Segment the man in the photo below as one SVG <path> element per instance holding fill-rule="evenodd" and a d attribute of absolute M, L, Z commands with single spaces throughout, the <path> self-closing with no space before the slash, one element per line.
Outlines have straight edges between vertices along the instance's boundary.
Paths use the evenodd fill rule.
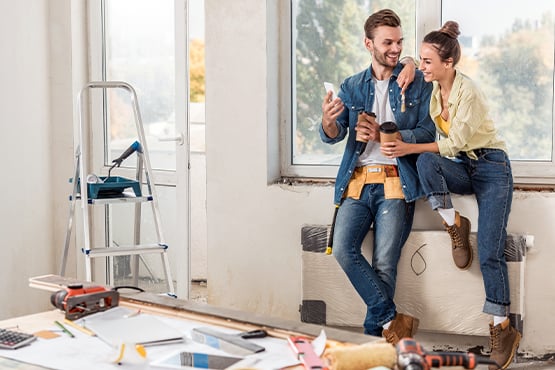
<path fill-rule="evenodd" d="M 395 122 L 398 128 L 397 140 L 414 143 L 433 142 L 435 137 L 435 126 L 429 115 L 428 109 L 432 85 L 425 82 L 421 71 L 415 71 L 414 80 L 404 91 L 405 80 L 401 82 L 399 74 L 404 67 L 399 62 L 403 40 L 400 19 L 392 10 L 384 9 L 371 15 L 365 23 L 365 45 L 373 57 L 370 68 L 348 78 L 342 83 L 337 99 L 331 100 L 332 93 L 328 92 L 322 106 L 323 115 L 320 134 L 323 141 L 332 144 L 348 139 L 336 180 L 334 201 L 337 207 L 334 219 L 333 254 L 367 307 L 364 329 L 365 334 L 385 337 L 388 342 L 395 344 L 403 337 L 413 336 L 418 325 L 418 319 L 397 312 L 394 301 L 397 267 L 402 248 L 411 230 L 414 212 L 414 201 L 424 195 L 419 183 L 415 165 L 417 156 L 410 156 L 388 159 L 380 151 L 380 124 L 389 121 Z M 361 254 L 362 242 L 373 224 L 373 254 L 371 264 Z"/>

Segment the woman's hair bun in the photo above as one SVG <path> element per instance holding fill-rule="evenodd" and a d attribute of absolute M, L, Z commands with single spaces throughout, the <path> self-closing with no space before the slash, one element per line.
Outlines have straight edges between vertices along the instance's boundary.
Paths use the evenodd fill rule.
<path fill-rule="evenodd" d="M 458 39 L 457 38 L 460 34 L 459 27 L 458 23 L 454 21 L 447 21 L 439 31 L 440 32 L 445 34 L 454 39 Z"/>

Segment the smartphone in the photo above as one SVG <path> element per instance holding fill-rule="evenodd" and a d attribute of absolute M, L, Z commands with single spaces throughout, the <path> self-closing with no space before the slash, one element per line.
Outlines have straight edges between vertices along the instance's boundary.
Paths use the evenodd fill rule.
<path fill-rule="evenodd" d="M 326 91 L 327 92 L 331 91 L 332 93 L 332 101 L 335 100 L 335 99 L 337 96 L 335 92 L 334 86 L 333 84 L 328 82 L 324 82 L 324 86 Z"/>

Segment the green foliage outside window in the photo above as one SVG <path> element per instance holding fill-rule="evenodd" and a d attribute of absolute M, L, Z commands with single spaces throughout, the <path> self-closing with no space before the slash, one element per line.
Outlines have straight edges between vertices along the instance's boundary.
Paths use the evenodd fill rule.
<path fill-rule="evenodd" d="M 553 99 L 554 33 L 553 15 L 546 14 L 540 24 L 533 24 L 517 19 L 504 36 L 492 44 L 481 47 L 478 58 L 480 62 L 477 77 L 488 96 L 492 115 L 502 137 L 506 140 L 511 160 L 524 160 L 547 161 L 551 160 L 552 146 Z"/>
<path fill-rule="evenodd" d="M 389 8 L 395 11 L 401 18 L 405 41 L 403 55 L 415 55 L 415 1 L 398 0 L 388 1 L 348 0 L 341 1 L 321 0 L 298 0 L 293 2 L 295 29 L 294 60 L 295 66 L 294 99 L 296 128 L 293 160 L 295 164 L 308 164 L 314 162 L 332 164 L 337 164 L 343 151 L 343 143 L 332 146 L 321 142 L 318 131 L 321 120 L 321 107 L 325 91 L 323 85 L 324 81 L 333 82 L 337 91 L 342 81 L 347 77 L 370 66 L 371 56 L 364 46 L 364 24 L 369 15 L 380 9 Z"/>
<path fill-rule="evenodd" d="M 415 1 L 398 0 L 386 1 L 358 0 L 293 0 L 293 53 L 294 57 L 293 102 L 293 164 L 338 164 L 343 151 L 343 143 L 331 145 L 321 143 L 318 131 L 321 120 L 321 106 L 325 93 L 323 81 L 333 82 L 337 91 L 343 79 L 368 67 L 371 61 L 371 56 L 364 46 L 364 22 L 371 13 L 383 8 L 391 8 L 401 17 L 404 36 L 404 55 L 416 56 L 416 46 L 421 42 L 415 38 L 416 14 Z M 459 21 L 463 34 L 459 39 L 463 47 L 463 58 L 458 68 L 477 82 L 488 98 L 491 114 L 502 138 L 506 141 L 512 160 L 551 161 L 553 124 L 554 20 L 554 14 L 548 10 L 539 20 L 520 19 L 517 12 L 512 27 L 495 35 L 484 35 L 476 48 L 472 48 L 472 39 L 464 35 L 477 31 L 465 32 L 462 14 L 455 14 L 453 20 Z"/>

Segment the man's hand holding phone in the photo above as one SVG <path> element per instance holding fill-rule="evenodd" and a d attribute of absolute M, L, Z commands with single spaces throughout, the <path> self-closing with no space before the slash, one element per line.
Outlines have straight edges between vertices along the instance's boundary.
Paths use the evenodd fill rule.
<path fill-rule="evenodd" d="M 334 88 L 333 84 L 328 82 L 324 82 L 324 86 L 326 90 L 326 95 L 323 102 L 322 107 L 322 123 L 324 130 L 328 136 L 333 138 L 337 136 L 338 132 L 336 121 L 337 117 L 340 115 L 344 108 L 343 102 L 337 98 Z"/>
<path fill-rule="evenodd" d="M 328 82 L 324 82 L 324 86 L 327 93 L 331 92 L 332 93 L 331 97 L 331 101 L 335 100 L 337 97 L 333 84 Z"/>

